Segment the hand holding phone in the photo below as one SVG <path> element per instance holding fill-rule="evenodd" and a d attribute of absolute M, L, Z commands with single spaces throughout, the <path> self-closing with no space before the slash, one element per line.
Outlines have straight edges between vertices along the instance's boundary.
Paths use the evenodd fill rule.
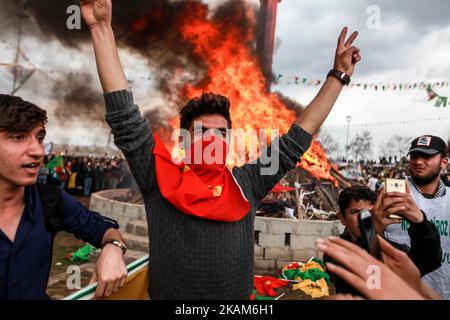
<path fill-rule="evenodd" d="M 409 185 L 405 184 L 406 188 L 406 192 L 388 192 L 384 194 L 383 199 L 383 204 L 386 208 L 384 209 L 389 218 L 397 220 L 400 219 L 406 220 L 411 223 L 421 223 L 426 217 L 425 213 L 419 208 L 416 202 L 412 196 L 410 192 Z M 399 218 L 395 218 L 398 216 Z"/>

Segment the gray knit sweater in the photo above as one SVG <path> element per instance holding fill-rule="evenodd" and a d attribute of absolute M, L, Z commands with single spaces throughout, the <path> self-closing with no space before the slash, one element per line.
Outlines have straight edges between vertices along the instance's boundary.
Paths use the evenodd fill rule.
<path fill-rule="evenodd" d="M 277 174 L 270 176 L 261 175 L 260 170 L 264 166 L 259 160 L 233 169 L 232 173 L 251 205 L 251 211 L 241 221 L 230 223 L 202 219 L 182 213 L 161 195 L 156 179 L 154 159 L 152 155 L 154 140 L 147 121 L 142 117 L 138 108 L 133 102 L 132 92 L 127 91 L 119 91 L 105 95 L 106 109 L 106 119 L 112 130 L 116 146 L 124 153 L 144 199 L 149 231 L 149 261 L 150 269 L 149 294 L 151 299 L 249 299 L 253 287 L 254 231 L 255 212 L 257 205 L 284 175 L 295 166 L 298 160 L 311 144 L 311 135 L 295 124 L 290 129 L 288 133 L 279 138 L 280 165 Z"/>

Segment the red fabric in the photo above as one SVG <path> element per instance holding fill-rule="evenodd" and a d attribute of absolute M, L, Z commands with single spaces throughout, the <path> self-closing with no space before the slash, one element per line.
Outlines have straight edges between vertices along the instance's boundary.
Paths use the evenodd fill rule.
<path fill-rule="evenodd" d="M 295 188 L 289 187 L 284 187 L 279 183 L 278 182 L 272 190 L 272 192 L 277 193 L 293 191 L 295 190 Z"/>
<path fill-rule="evenodd" d="M 287 270 L 293 269 L 297 269 L 301 267 L 299 263 L 295 262 L 296 263 L 293 263 L 287 266 Z"/>
<path fill-rule="evenodd" d="M 289 284 L 289 281 L 267 276 L 259 277 L 254 276 L 254 285 L 256 289 L 258 294 L 264 296 L 270 296 L 275 297 L 276 293 L 274 289 L 285 286 Z"/>
<path fill-rule="evenodd" d="M 170 154 L 158 136 L 154 134 L 155 146 L 153 152 L 155 159 L 155 166 L 158 186 L 162 195 L 177 208 L 184 213 L 206 219 L 219 221 L 232 222 L 241 220 L 250 212 L 250 206 L 248 202 L 242 194 L 230 171 L 225 164 L 206 164 L 202 160 L 200 164 L 193 164 L 187 165 L 184 163 L 177 164 L 173 162 Z M 222 145 L 225 155 L 221 158 L 225 159 L 226 153 L 226 143 L 222 140 L 214 137 L 209 141 L 200 141 L 193 145 L 186 152 L 187 156 L 198 154 L 197 150 L 201 151 L 214 146 L 221 147 Z M 218 189 L 221 189 L 220 195 L 217 195 Z M 197 159 L 193 157 L 191 163 L 195 159 Z"/>

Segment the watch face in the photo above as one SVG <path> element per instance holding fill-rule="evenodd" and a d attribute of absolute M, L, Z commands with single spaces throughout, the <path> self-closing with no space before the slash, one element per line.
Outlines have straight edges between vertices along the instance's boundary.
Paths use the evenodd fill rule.
<path fill-rule="evenodd" d="M 124 255 L 127 250 L 127 249 L 125 245 L 125 244 L 118 240 L 115 240 L 110 242 L 121 249 Z"/>

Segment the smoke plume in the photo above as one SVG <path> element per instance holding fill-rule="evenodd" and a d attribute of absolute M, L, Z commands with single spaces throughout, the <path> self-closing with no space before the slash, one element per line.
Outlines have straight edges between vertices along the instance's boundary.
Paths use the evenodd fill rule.
<path fill-rule="evenodd" d="M 156 87 L 147 89 L 150 97 L 155 91 L 164 96 L 167 104 L 158 109 L 168 108 L 163 112 L 146 112 L 155 118 L 164 127 L 168 125 L 165 116 L 171 114 L 184 104 L 182 90 L 187 83 L 195 85 L 209 82 L 207 75 L 208 67 L 195 51 L 192 43 L 184 39 L 181 33 L 182 24 L 200 19 L 212 21 L 221 28 L 215 40 L 220 47 L 221 34 L 226 34 L 230 26 L 238 29 L 241 34 L 253 33 L 255 41 L 244 44 L 258 57 L 262 57 L 262 52 L 257 52 L 256 42 L 258 31 L 258 22 L 250 21 L 245 13 L 248 8 L 248 1 L 240 0 L 224 0 L 212 9 L 207 5 L 197 0 L 113 0 L 113 26 L 119 46 L 137 54 L 141 57 L 152 72 L 151 76 L 144 73 L 144 77 L 151 77 Z M 83 22 L 81 30 L 70 30 L 65 26 L 68 18 L 67 8 L 72 5 L 80 5 L 78 0 L 25 0 L 21 2 L 16 0 L 0 0 L 0 7 L 20 12 L 22 4 L 24 12 L 37 27 L 29 31 L 43 41 L 56 39 L 64 46 L 81 50 L 90 40 L 88 28 Z M 104 123 L 103 99 L 96 91 L 91 78 L 86 70 L 80 70 L 81 76 L 68 77 L 67 81 L 55 85 L 53 90 L 55 94 L 62 95 L 62 103 L 55 113 L 59 120 L 65 121 L 74 117 L 80 117 Z M 4 27 L 2 32 L 17 31 Z M 259 8 L 254 7 L 255 17 Z M 266 74 L 269 83 L 273 79 Z M 0 27 L 7 23 L 0 22 Z M 288 102 L 284 97 L 283 102 Z"/>

